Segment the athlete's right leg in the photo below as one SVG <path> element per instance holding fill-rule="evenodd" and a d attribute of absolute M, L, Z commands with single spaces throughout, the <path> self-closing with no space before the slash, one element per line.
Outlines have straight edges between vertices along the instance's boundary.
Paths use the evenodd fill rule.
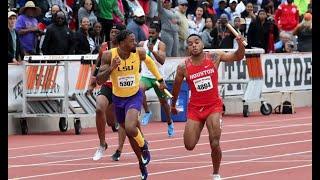
<path fill-rule="evenodd" d="M 199 140 L 201 132 L 204 126 L 204 124 L 205 122 L 198 121 L 190 119 L 188 119 L 186 125 L 185 124 L 184 137 L 184 144 L 186 149 L 190 151 L 194 149 L 196 145 Z"/>
<path fill-rule="evenodd" d="M 142 92 L 143 96 L 143 107 L 145 111 L 145 113 L 141 120 L 141 124 L 143 125 L 147 125 L 150 120 L 152 116 L 152 112 L 150 111 L 148 106 L 147 103 L 147 99 L 145 93 L 148 89 L 152 86 L 149 81 L 148 78 L 142 77 L 140 81 L 140 88 Z"/>
<path fill-rule="evenodd" d="M 106 149 L 107 149 L 107 144 L 105 140 L 105 134 L 106 116 L 106 110 L 109 103 L 107 97 L 101 94 L 97 96 L 96 101 L 96 126 L 100 143 L 100 145 L 93 158 L 93 160 L 98 160 L 102 158 Z"/>

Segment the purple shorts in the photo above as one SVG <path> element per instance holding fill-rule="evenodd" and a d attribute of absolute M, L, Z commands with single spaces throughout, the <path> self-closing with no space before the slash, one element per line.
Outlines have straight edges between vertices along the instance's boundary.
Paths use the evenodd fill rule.
<path fill-rule="evenodd" d="M 119 123 L 124 123 L 127 112 L 130 109 L 135 109 L 139 111 L 140 113 L 143 100 L 143 95 L 141 89 L 139 89 L 139 90 L 136 94 L 129 97 L 120 97 L 113 95 L 112 96 L 112 100 L 115 108 L 115 112 L 116 118 Z"/>

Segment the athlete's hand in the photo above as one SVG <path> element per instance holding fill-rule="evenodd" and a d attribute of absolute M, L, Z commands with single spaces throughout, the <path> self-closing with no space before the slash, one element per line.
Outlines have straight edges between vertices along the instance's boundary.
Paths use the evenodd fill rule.
<path fill-rule="evenodd" d="M 93 94 L 93 91 L 96 86 L 96 77 L 92 76 L 94 77 L 91 77 L 89 84 L 89 86 L 87 90 L 88 95 L 89 94 Z"/>
<path fill-rule="evenodd" d="M 163 90 L 168 88 L 167 87 L 164 81 L 161 81 L 163 82 L 159 83 L 159 88 L 161 91 L 165 91 Z"/>
<path fill-rule="evenodd" d="M 113 58 L 111 62 L 111 66 L 112 70 L 116 68 L 120 65 L 121 61 L 119 57 L 118 56 L 114 58 Z"/>
<path fill-rule="evenodd" d="M 175 107 L 171 106 L 171 113 L 176 115 L 177 114 L 179 113 L 178 109 L 174 106 Z"/>

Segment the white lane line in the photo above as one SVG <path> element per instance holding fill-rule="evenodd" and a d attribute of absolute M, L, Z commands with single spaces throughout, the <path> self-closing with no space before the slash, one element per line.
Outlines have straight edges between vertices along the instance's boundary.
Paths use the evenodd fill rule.
<path fill-rule="evenodd" d="M 50 166 L 89 166 L 108 165 L 116 165 L 127 164 L 124 162 L 111 162 L 107 163 L 70 163 L 52 164 L 42 165 L 38 165 L 39 167 Z M 260 160 L 249 162 L 252 163 L 280 163 L 299 162 L 312 162 L 312 159 L 306 160 L 296 159 L 298 160 L 293 159 L 287 160 L 268 160 L 270 161 L 264 160 Z M 193 164 L 210 164 L 213 162 L 211 161 L 171 161 L 169 162 L 152 162 L 152 164 Z M 234 160 L 225 160 L 221 162 L 234 162 Z M 260 157 L 264 157 L 266 156 L 262 156 Z M 225 156 L 222 157 L 226 158 Z M 34 167 L 37 166 L 36 164 Z M 161 156 L 156 156 L 159 157 Z M 15 165 L 10 165 L 13 166 Z M 154 157 L 153 155 L 152 157 Z M 164 157 L 166 157 L 165 155 Z M 250 157 L 249 155 L 248 157 Z"/>
<path fill-rule="evenodd" d="M 62 171 L 58 172 L 41 174 L 29 176 L 18 177 L 12 178 L 12 180 L 17 178 L 20 179 L 24 179 L 40 177 L 56 175 L 63 174 L 92 170 L 101 169 L 111 167 L 119 167 L 132 165 L 136 165 L 138 163 L 136 162 L 134 163 L 128 163 L 119 165 L 103 166 L 96 167 L 90 168 L 78 169 L 66 171 Z M 233 149 L 223 151 L 225 152 L 241 151 L 244 150 L 254 149 L 270 147 L 285 145 L 309 142 L 313 141 L 311 139 L 307 139 L 307 140 L 296 141 L 281 143 L 271 144 L 258 146 L 254 146 L 243 148 Z M 210 153 L 201 153 L 197 154 L 194 154 L 190 155 L 180 156 L 170 158 L 166 158 L 153 160 L 149 163 L 156 162 L 169 160 L 178 159 L 192 157 L 197 157 L 212 154 Z M 256 158 L 247 160 L 237 161 L 229 163 L 224 163 L 227 164 L 232 164 L 240 162 L 247 162 L 255 160 L 263 159 L 267 158 L 265 157 L 261 158 Z M 312 151 L 303 151 L 305 152 L 291 153 L 290 154 L 290 155 L 308 153 Z M 288 156 L 289 154 L 287 153 L 283 155 L 269 156 L 269 158 L 276 157 Z M 175 170 L 159 172 L 157 172 L 161 174 L 169 172 L 181 171 L 181 169 L 178 170 Z M 213 165 L 206 165 L 208 166 L 204 166 L 196 167 L 197 168 L 210 167 Z M 136 177 L 140 177 L 140 175 L 136 175 L 138 176 L 133 176 Z M 184 169 L 187 170 L 191 168 L 189 168 Z M 149 174 L 152 175 L 152 174 L 153 173 Z M 125 177 L 124 177 L 124 178 L 128 179 Z M 207 144 L 209 143 L 204 143 Z"/>
<path fill-rule="evenodd" d="M 276 158 L 279 157 L 289 156 L 297 154 L 301 154 L 310 152 L 312 151 L 303 151 L 305 152 L 289 153 L 279 155 L 269 156 L 260 158 L 248 159 L 244 160 L 236 161 L 225 163 L 221 163 L 221 166 L 225 165 L 236 164 L 240 163 L 249 162 L 262 159 Z M 165 174 L 170 173 L 183 171 L 190 170 L 205 168 L 212 167 L 212 164 L 209 165 L 199 166 L 187 168 L 177 169 L 166 171 L 162 171 L 151 173 L 150 172 L 149 176 L 154 175 Z M 135 176 L 119 177 L 121 178 L 108 179 L 111 180 L 118 180 L 129 179 L 137 177 L 140 177 L 140 175 L 133 175 Z M 224 179 L 223 177 L 222 179 Z"/>
<path fill-rule="evenodd" d="M 11 150 L 16 150 L 30 148 L 42 147 L 51 146 L 61 145 L 70 144 L 80 143 L 93 141 L 97 141 L 96 137 L 95 139 L 91 139 L 78 141 L 67 142 L 61 143 L 56 143 L 46 144 L 27 146 L 22 146 L 12 148 L 8 148 L 9 152 Z M 312 118 L 312 116 L 305 116 L 307 117 L 302 117 L 283 119 L 279 119 L 271 121 L 256 122 L 246 123 L 242 123 L 238 125 L 250 125 L 261 124 L 278 122 L 282 122 L 295 120 L 299 120 L 308 119 Z M 147 133 L 145 134 L 146 136 L 164 134 L 168 134 L 165 132 L 161 132 L 159 133 Z M 237 125 L 237 124 L 233 125 L 224 125 L 224 127 L 231 127 Z M 115 137 L 107 138 L 110 139 L 114 139 L 118 138 L 116 135 Z M 182 132 L 185 130 L 174 130 L 177 132 Z"/>
<path fill-rule="evenodd" d="M 9 156 L 8 159 L 12 159 L 29 157 L 36 156 L 41 156 L 53 154 L 60 153 L 75 152 L 79 151 L 83 151 L 95 149 L 98 147 L 91 147 L 89 148 L 71 149 L 72 150 L 57 151 L 42 153 L 31 154 L 15 156 Z M 235 131 L 226 133 L 222 133 L 222 136 L 232 134 L 234 134 L 246 132 L 254 132 L 266 130 L 275 129 L 287 128 L 299 126 L 299 127 L 304 126 L 308 126 L 312 124 L 310 123 L 306 123 L 304 124 L 294 125 L 290 125 L 274 127 L 269 128 L 253 129 L 249 130 Z M 159 140 L 149 141 L 150 143 L 155 142 L 169 141 L 180 140 L 184 138 L 182 137 L 178 138 L 173 138 L 163 139 Z M 115 144 L 117 145 L 111 145 L 108 147 L 116 147 L 119 145 Z M 206 134 L 201 135 L 205 137 L 209 136 Z M 129 145 L 127 142 L 125 145 Z"/>
<path fill-rule="evenodd" d="M 223 180 L 228 179 L 238 179 L 240 177 L 245 177 L 255 175 L 264 174 L 274 172 L 289 170 L 294 169 L 306 167 L 309 167 L 313 165 L 311 164 L 307 164 L 305 165 L 295 166 L 284 168 L 275 169 L 271 170 L 264 171 L 260 171 L 253 173 L 243 174 L 234 176 L 224 177 L 222 178 Z M 310 172 L 311 174 L 311 171 Z"/>

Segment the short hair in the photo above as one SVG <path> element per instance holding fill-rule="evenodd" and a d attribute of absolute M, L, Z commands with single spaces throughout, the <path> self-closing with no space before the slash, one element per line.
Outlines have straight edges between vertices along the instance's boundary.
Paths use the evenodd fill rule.
<path fill-rule="evenodd" d="M 116 40 L 119 44 L 122 40 L 123 42 L 129 35 L 133 34 L 133 32 L 129 30 L 125 29 L 127 30 L 124 30 L 120 31 L 120 33 L 116 36 Z"/>
<path fill-rule="evenodd" d="M 159 34 L 160 30 L 160 25 L 157 23 L 151 23 L 149 28 L 150 28 L 156 29 L 156 33 L 157 31 Z"/>
<path fill-rule="evenodd" d="M 201 36 L 197 34 L 192 34 L 188 36 L 187 40 L 191 37 L 195 36 L 199 38 L 201 40 L 202 40 Z"/>

